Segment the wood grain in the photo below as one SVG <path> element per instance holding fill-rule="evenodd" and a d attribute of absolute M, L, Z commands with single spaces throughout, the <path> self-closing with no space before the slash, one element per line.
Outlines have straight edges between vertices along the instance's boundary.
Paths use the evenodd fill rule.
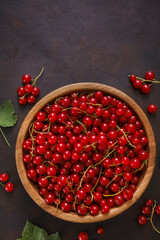
<path fill-rule="evenodd" d="M 152 177 L 155 165 L 156 153 L 156 148 L 155 139 L 152 128 L 150 124 L 148 119 L 142 110 L 134 100 L 124 93 L 114 88 L 103 84 L 93 83 L 89 83 L 80 83 L 68 85 L 60 88 L 50 93 L 40 100 L 31 110 L 26 117 L 21 126 L 17 139 L 15 155 L 16 155 L 16 163 L 19 176 L 24 187 L 30 196 L 39 206 L 52 215 L 67 221 L 75 222 L 80 223 L 88 223 L 102 221 L 113 217 L 125 211 L 137 201 L 143 193 L 147 187 Z M 58 97 L 70 94 L 72 92 L 84 92 L 88 91 L 91 92 L 97 90 L 101 90 L 105 93 L 114 96 L 119 99 L 127 103 L 130 107 L 135 113 L 143 124 L 146 135 L 148 139 L 148 148 L 149 152 L 148 165 L 139 182 L 137 189 L 134 194 L 132 199 L 126 202 L 121 206 L 112 208 L 109 213 L 105 214 L 100 214 L 96 216 L 91 216 L 89 213 L 85 216 L 79 216 L 75 213 L 64 213 L 60 211 L 61 210 L 56 211 L 55 207 L 46 204 L 43 198 L 39 194 L 36 188 L 27 177 L 25 167 L 23 161 L 23 151 L 22 144 L 24 140 L 28 134 L 28 129 L 30 125 L 34 119 L 37 112 L 42 109 L 44 105 L 53 101 Z"/>

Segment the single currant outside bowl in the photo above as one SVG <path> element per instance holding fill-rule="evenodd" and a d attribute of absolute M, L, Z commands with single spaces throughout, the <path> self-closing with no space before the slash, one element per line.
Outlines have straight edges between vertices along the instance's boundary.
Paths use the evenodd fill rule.
<path fill-rule="evenodd" d="M 156 149 L 155 139 L 152 128 L 146 116 L 142 110 L 133 99 L 132 100 L 129 96 L 117 89 L 103 84 L 88 82 L 84 83 L 78 83 L 65 86 L 58 89 L 50 93 L 40 100 L 31 110 L 28 114 L 23 122 L 18 135 L 16 146 L 16 163 L 19 176 L 24 187 L 32 199 L 42 208 L 47 212 L 54 216 L 64 220 L 73 222 L 82 223 L 89 223 L 103 221 L 118 215 L 126 210 L 134 204 L 138 200 L 145 190 L 150 181 L 155 167 Z M 73 92 L 94 92 L 98 90 L 101 90 L 104 94 L 112 96 L 126 103 L 130 107 L 141 122 L 143 126 L 146 136 L 148 139 L 148 150 L 149 154 L 147 167 L 143 172 L 141 176 L 136 190 L 133 195 L 132 199 L 125 202 L 120 206 L 111 208 L 109 212 L 105 214 L 100 213 L 96 216 L 92 216 L 88 214 L 84 216 L 80 216 L 76 213 L 72 212 L 63 212 L 55 207 L 51 205 L 47 205 L 44 199 L 39 194 L 38 190 L 34 184 L 28 179 L 27 174 L 26 168 L 23 161 L 23 142 L 28 135 L 28 130 L 30 125 L 35 118 L 37 112 L 41 110 L 45 105 L 50 103 L 57 99 L 57 98 L 71 94 Z"/>

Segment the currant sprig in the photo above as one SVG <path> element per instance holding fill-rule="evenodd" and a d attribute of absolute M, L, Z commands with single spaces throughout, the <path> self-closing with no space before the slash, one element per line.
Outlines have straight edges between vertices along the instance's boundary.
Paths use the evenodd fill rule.
<path fill-rule="evenodd" d="M 160 234 L 160 230 L 158 230 L 155 226 L 153 222 L 154 213 L 157 213 L 155 214 L 160 215 L 160 205 L 157 204 L 156 200 L 153 201 L 152 199 L 148 199 L 145 203 L 146 204 L 142 207 L 141 211 L 143 215 L 140 215 L 138 218 L 138 222 L 140 225 L 144 225 L 148 222 L 146 221 L 150 221 L 151 224 L 153 228 L 156 232 Z M 147 216 L 150 215 L 150 217 Z"/>
<path fill-rule="evenodd" d="M 22 81 L 25 85 L 26 86 L 22 86 L 17 89 L 17 94 L 19 95 L 19 99 L 18 100 L 20 105 L 26 105 L 27 101 L 29 104 L 33 104 L 36 100 L 36 95 L 37 97 L 40 93 L 40 91 L 38 87 L 36 87 L 36 83 L 37 79 L 41 76 L 44 70 L 44 68 L 43 66 L 41 71 L 38 75 L 38 76 L 33 79 L 30 78 L 32 77 L 28 74 L 23 75 L 22 77 Z"/>
<path fill-rule="evenodd" d="M 14 186 L 12 182 L 7 182 L 9 178 L 9 177 L 7 173 L 1 173 L 0 176 L 0 185 L 6 190 L 4 191 L 11 192 L 12 192 L 14 188 Z"/>

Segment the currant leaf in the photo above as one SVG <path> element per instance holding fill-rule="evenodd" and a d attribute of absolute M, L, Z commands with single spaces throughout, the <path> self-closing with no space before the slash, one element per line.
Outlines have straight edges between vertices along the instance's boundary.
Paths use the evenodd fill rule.
<path fill-rule="evenodd" d="M 49 237 L 49 240 L 61 240 L 61 239 L 58 232 L 57 232 L 53 234 L 52 233 Z"/>
<path fill-rule="evenodd" d="M 44 229 L 37 226 L 33 224 L 27 220 L 24 228 L 22 234 L 22 238 L 16 239 L 19 240 L 61 240 L 61 239 L 58 232 L 55 233 L 50 235 L 50 237 L 48 234 Z"/>
<path fill-rule="evenodd" d="M 17 121 L 17 117 L 15 114 L 14 116 L 15 110 L 11 101 L 9 99 L 8 101 L 0 105 L 0 131 L 2 134 L 5 140 L 9 147 L 10 147 L 10 145 L 8 141 L 3 132 L 1 127 L 11 127 L 15 125 Z"/>
<path fill-rule="evenodd" d="M 11 127 L 15 125 L 17 121 L 17 117 L 15 114 L 14 116 L 15 110 L 11 101 L 9 99 L 8 101 L 0 105 L 0 126 L 3 127 Z"/>

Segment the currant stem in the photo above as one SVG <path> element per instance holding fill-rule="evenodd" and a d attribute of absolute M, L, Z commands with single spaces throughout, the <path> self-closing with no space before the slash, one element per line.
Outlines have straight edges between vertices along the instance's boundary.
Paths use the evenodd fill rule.
<path fill-rule="evenodd" d="M 160 234 L 160 231 L 154 226 L 153 219 L 154 212 L 156 205 L 156 201 L 154 201 L 154 205 L 152 209 L 151 215 L 151 219 L 150 217 L 149 219 L 153 228 L 156 232 Z"/>
<path fill-rule="evenodd" d="M 107 195 L 103 194 L 103 196 L 107 197 L 111 197 L 115 196 L 119 194 L 128 186 L 128 182 L 127 181 L 124 187 L 122 187 L 122 189 L 120 191 L 114 194 L 111 194 Z"/>
<path fill-rule="evenodd" d="M 149 80 L 138 77 L 135 78 L 138 79 L 142 81 L 143 82 L 152 82 L 153 84 L 156 83 L 160 83 L 160 81 L 155 80 L 157 79 Z M 131 77 L 131 75 L 128 75 L 128 77 Z"/>
<path fill-rule="evenodd" d="M 0 181 L 0 185 L 4 188 L 5 188 L 4 184 L 1 182 Z"/>
<path fill-rule="evenodd" d="M 92 165 L 88 167 L 84 172 L 82 177 L 80 181 L 79 188 L 78 186 L 77 191 L 81 188 L 83 180 L 87 172 L 93 165 Z"/>
<path fill-rule="evenodd" d="M 2 130 L 1 126 L 0 129 L 0 133 L 1 131 L 2 135 L 4 138 L 8 146 L 11 147 L 11 146 L 6 137 Z"/>
<path fill-rule="evenodd" d="M 38 76 L 35 78 L 33 83 L 32 86 L 35 85 L 35 84 L 37 80 L 42 74 L 44 70 L 44 67 L 42 67 L 42 69 Z"/>
<path fill-rule="evenodd" d="M 77 122 L 81 125 L 83 126 L 84 130 L 84 131 L 88 137 L 88 133 L 84 124 L 78 120 L 75 121 Z"/>
<path fill-rule="evenodd" d="M 135 148 L 137 147 L 133 145 L 129 140 L 125 132 L 117 125 L 116 128 L 117 126 L 118 130 L 120 130 L 124 135 L 130 145 L 131 146 Z"/>
<path fill-rule="evenodd" d="M 101 167 L 99 175 L 96 183 L 92 189 L 91 192 L 92 193 L 96 187 L 100 179 L 100 177 L 102 173 L 102 164 Z"/>

